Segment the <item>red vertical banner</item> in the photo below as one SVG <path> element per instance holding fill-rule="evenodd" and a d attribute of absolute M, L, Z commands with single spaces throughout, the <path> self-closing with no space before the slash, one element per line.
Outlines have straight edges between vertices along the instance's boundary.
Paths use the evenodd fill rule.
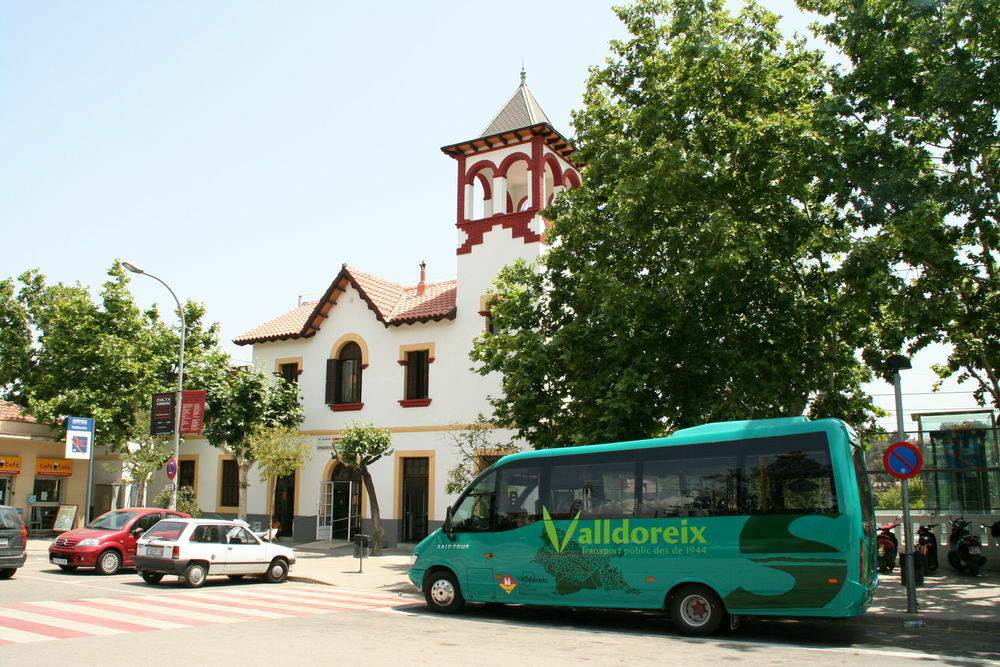
<path fill-rule="evenodd" d="M 181 421 L 179 432 L 182 434 L 200 434 L 202 430 L 206 398 L 206 391 L 202 390 L 186 390 L 182 392 Z"/>

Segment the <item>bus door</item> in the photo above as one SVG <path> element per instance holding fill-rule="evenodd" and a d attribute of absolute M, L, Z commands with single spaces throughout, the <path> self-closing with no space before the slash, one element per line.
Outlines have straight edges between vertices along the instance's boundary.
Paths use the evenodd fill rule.
<path fill-rule="evenodd" d="M 540 562 L 539 553 L 544 546 L 540 538 L 543 531 L 539 490 L 542 466 L 536 465 L 503 466 L 498 472 L 495 521 L 490 557 L 493 574 L 493 592 L 497 601 L 513 603 L 524 602 L 544 602 L 554 587 L 554 582 Z"/>
<path fill-rule="evenodd" d="M 459 579 L 465 598 L 472 601 L 493 601 L 495 597 L 495 588 L 492 557 L 495 543 L 495 536 L 492 526 L 496 496 L 496 473 L 492 472 L 476 480 L 455 506 L 451 520 L 451 530 L 447 540 L 443 540 L 436 546 L 441 552 L 441 560 L 455 572 Z"/>

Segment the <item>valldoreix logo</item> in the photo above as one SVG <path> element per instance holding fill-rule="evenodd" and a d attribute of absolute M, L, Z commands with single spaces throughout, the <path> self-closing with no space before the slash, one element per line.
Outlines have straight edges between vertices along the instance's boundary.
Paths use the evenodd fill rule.
<path fill-rule="evenodd" d="M 688 519 L 671 520 L 653 525 L 635 525 L 635 520 L 630 524 L 630 519 L 596 519 L 586 522 L 577 532 L 581 511 L 577 512 L 560 540 L 554 521 L 545 506 L 542 506 L 542 515 L 545 532 L 555 551 L 561 554 L 578 531 L 577 543 L 582 547 L 602 545 L 690 545 L 707 544 L 706 525 L 688 525 Z"/>

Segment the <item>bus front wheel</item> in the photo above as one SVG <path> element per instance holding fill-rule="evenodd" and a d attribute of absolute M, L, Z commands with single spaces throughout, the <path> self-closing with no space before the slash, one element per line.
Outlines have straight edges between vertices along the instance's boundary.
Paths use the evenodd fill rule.
<path fill-rule="evenodd" d="M 698 584 L 688 584 L 678 589 L 671 598 L 670 611 L 672 621 L 683 634 L 708 635 L 717 631 L 727 616 L 727 612 L 719 596 L 708 587 Z"/>
<path fill-rule="evenodd" d="M 441 570 L 428 577 L 427 584 L 424 588 L 426 602 L 431 609 L 438 612 L 449 613 L 457 612 L 463 607 L 465 602 L 455 575 L 448 570 Z"/>

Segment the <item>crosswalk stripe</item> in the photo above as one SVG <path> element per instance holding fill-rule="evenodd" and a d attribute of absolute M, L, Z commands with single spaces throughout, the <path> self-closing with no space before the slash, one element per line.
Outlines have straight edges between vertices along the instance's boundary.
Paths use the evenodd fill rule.
<path fill-rule="evenodd" d="M 41 623 L 4 616 L 0 618 L 0 626 L 10 629 L 62 639 L 71 638 L 84 637 L 89 635 L 80 631 L 45 623 Z"/>
<path fill-rule="evenodd" d="M 0 646 L 51 640 L 114 635 L 233 623 L 242 621 L 275 619 L 359 610 L 400 613 L 392 607 L 407 606 L 418 601 L 414 598 L 353 589 L 287 584 L 280 586 L 210 587 L 206 589 L 166 592 L 149 595 L 56 601 L 41 601 L 0 604 Z"/>
<path fill-rule="evenodd" d="M 124 633 L 126 631 L 91 624 L 73 619 L 57 618 L 44 614 L 7 607 L 4 611 L 5 618 L 13 620 L 36 623 L 42 625 L 53 626 L 53 620 L 57 623 L 57 627 L 82 633 L 86 635 L 111 635 Z"/>
<path fill-rule="evenodd" d="M 178 618 L 151 612 L 145 614 L 139 619 L 132 610 L 109 604 L 110 599 L 103 599 L 102 601 L 88 600 L 78 600 L 62 602 L 42 602 L 34 603 L 49 607 L 79 612 L 87 610 L 101 610 L 99 615 L 103 617 L 121 621 L 130 622 L 141 620 L 142 624 L 158 629 L 176 629 L 209 624 L 192 621 L 183 621 Z"/>
<path fill-rule="evenodd" d="M 158 596 L 150 601 L 154 603 L 161 601 L 168 604 L 188 606 L 201 611 L 222 611 L 255 619 L 284 618 L 290 615 L 279 612 L 254 609 L 248 609 L 238 608 L 234 605 L 227 605 L 221 608 L 218 601 L 204 599 L 199 596 L 191 595 L 186 596 L 169 594 L 164 596 Z"/>
<path fill-rule="evenodd" d="M 115 605 L 144 613 L 150 611 L 165 615 L 176 614 L 179 619 L 204 621 L 208 623 L 225 623 L 237 620 L 259 620 L 255 617 L 216 607 L 210 610 L 193 605 L 184 604 L 158 598 L 117 598 L 108 602 Z"/>
<path fill-rule="evenodd" d="M 44 606 L 40 604 L 26 603 L 13 603 L 15 604 L 4 605 L 3 609 L 14 609 L 37 613 L 50 617 L 60 618 L 92 625 L 96 625 L 124 632 L 139 632 L 155 630 L 156 628 L 131 622 L 117 621 L 113 619 L 96 616 L 89 614 L 67 611 Z"/>

